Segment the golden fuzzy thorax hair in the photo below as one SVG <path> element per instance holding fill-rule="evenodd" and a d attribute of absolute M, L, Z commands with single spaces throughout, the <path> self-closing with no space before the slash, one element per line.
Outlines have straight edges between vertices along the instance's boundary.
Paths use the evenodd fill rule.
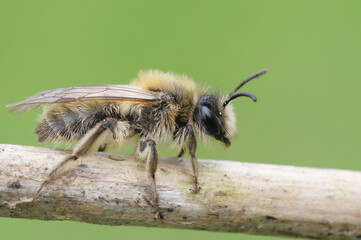
<path fill-rule="evenodd" d="M 194 80 L 185 75 L 181 75 L 173 73 L 156 70 L 149 70 L 147 71 L 140 71 L 137 78 L 132 81 L 130 84 L 146 90 L 153 90 L 162 89 L 163 91 L 170 92 L 181 95 L 183 103 L 182 106 L 187 109 L 187 116 L 191 124 L 195 127 L 195 131 L 202 141 L 207 141 L 210 137 L 195 124 L 192 114 L 200 97 L 206 93 L 206 89 L 199 86 L 194 82 Z M 216 94 L 212 97 L 216 98 L 218 107 L 224 120 L 225 136 L 226 138 L 231 139 L 235 136 L 237 131 L 235 115 L 233 110 L 233 106 L 229 105 L 225 108 L 222 106 L 227 96 L 220 96 L 220 94 Z"/>
<path fill-rule="evenodd" d="M 168 72 L 164 72 L 157 70 L 149 70 L 145 71 L 140 71 L 137 78 L 132 81 L 131 84 L 145 90 L 149 90 L 164 89 L 171 90 L 175 88 L 181 89 L 185 93 L 196 101 L 196 99 L 204 90 L 199 88 L 192 79 L 184 75 L 180 75 Z"/>

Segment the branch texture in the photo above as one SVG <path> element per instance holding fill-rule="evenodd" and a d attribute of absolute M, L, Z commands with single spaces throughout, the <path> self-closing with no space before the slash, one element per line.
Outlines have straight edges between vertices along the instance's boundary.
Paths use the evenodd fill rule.
<path fill-rule="evenodd" d="M 154 210 L 143 197 L 149 195 L 149 190 L 144 163 L 134 160 L 130 155 L 106 153 L 97 153 L 92 155 L 82 164 L 50 184 L 45 186 L 39 199 L 32 202 L 32 198 L 50 171 L 69 153 L 65 151 L 35 147 L 0 144 L 0 217 L 7 217 L 52 220 L 69 220 L 110 225 L 132 225 L 195 229 L 218 231 L 330 239 L 361 239 L 361 172 L 327 169 L 317 169 L 297 167 L 208 160 L 199 160 L 199 183 L 202 189 L 198 194 L 192 193 L 193 184 L 189 160 L 173 158 L 162 158 L 159 164 L 156 179 L 160 202 L 160 210 L 164 219 L 154 219 Z M 119 161 L 110 160 L 109 156 L 120 159 Z"/>

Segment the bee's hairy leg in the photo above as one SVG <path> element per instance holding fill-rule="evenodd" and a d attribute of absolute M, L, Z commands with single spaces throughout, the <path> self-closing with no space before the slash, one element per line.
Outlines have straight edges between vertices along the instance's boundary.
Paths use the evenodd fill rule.
<path fill-rule="evenodd" d="M 187 126 L 188 134 L 188 147 L 189 153 L 191 157 L 191 162 L 193 173 L 193 178 L 195 186 L 194 192 L 196 192 L 196 193 L 200 191 L 200 187 L 198 185 L 198 161 L 195 155 L 196 150 L 197 146 L 196 137 L 193 130 L 192 126 Z"/>
<path fill-rule="evenodd" d="M 72 155 L 67 157 L 50 172 L 46 179 L 41 185 L 37 191 L 35 196 L 33 199 L 33 201 L 39 198 L 41 192 L 44 186 L 46 185 L 55 179 L 63 173 L 67 172 L 65 170 L 71 163 L 76 161 L 79 158 L 76 156 Z"/>
<path fill-rule="evenodd" d="M 149 200 L 145 198 L 146 202 L 150 205 L 154 207 L 156 211 L 156 217 L 163 218 L 159 210 L 159 201 L 155 180 L 155 173 L 157 169 L 158 159 L 158 154 L 155 141 L 150 139 L 145 140 L 141 139 L 139 143 L 138 152 L 138 157 L 142 158 L 146 157 L 146 168 L 150 184 L 150 202 Z"/>
<path fill-rule="evenodd" d="M 71 155 L 66 157 L 63 161 L 58 164 L 49 174 L 46 179 L 41 185 L 36 194 L 33 200 L 35 200 L 39 197 L 43 187 L 63 174 L 74 168 L 77 164 L 77 160 L 82 157 L 91 153 L 97 151 L 101 143 L 99 141 L 103 140 L 106 134 L 112 134 L 113 138 L 116 138 L 115 131 L 115 127 L 117 123 L 117 120 L 112 118 L 108 118 L 96 124 L 93 128 L 89 130 L 74 148 Z M 111 131 L 105 131 L 109 129 Z"/>

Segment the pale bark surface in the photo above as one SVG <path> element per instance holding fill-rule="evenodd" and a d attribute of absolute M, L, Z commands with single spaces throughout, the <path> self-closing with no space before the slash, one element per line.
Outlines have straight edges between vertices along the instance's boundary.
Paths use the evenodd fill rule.
<path fill-rule="evenodd" d="M 210 230 L 217 231 L 332 239 L 361 239 L 361 173 L 353 171 L 308 168 L 223 161 L 199 160 L 199 183 L 202 189 L 197 195 L 192 192 L 193 187 L 190 164 L 187 159 L 163 158 L 158 165 L 156 179 L 163 219 L 154 219 L 154 209 L 147 204 L 143 197 L 148 195 L 148 186 L 144 163 L 134 160 L 131 156 L 119 154 L 97 153 L 89 157 L 83 166 L 79 166 L 44 188 L 41 197 L 32 203 L 32 198 L 49 171 L 66 156 L 68 152 L 44 148 L 0 144 L 0 216 L 34 219 L 55 220 L 69 220 L 110 225 L 131 225 Z M 120 161 L 109 160 L 109 155 L 124 159 Z"/>

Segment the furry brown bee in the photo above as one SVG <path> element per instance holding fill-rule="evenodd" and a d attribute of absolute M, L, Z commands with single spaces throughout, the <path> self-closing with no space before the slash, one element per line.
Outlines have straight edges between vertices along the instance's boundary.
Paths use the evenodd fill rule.
<path fill-rule="evenodd" d="M 156 143 L 163 141 L 170 142 L 174 146 L 180 146 L 179 158 L 186 151 L 190 153 L 195 187 L 194 192 L 199 192 L 198 181 L 198 163 L 195 155 L 197 142 L 196 135 L 201 139 L 209 137 L 222 142 L 228 147 L 236 132 L 236 124 L 233 109 L 229 102 L 237 98 L 244 96 L 256 101 L 256 97 L 250 93 L 244 92 L 236 93 L 242 86 L 251 80 L 267 72 L 267 70 L 263 70 L 244 80 L 229 95 L 213 94 L 207 93 L 205 89 L 199 87 L 187 76 L 153 70 L 138 73 L 137 78 L 128 85 L 100 85 L 60 88 L 41 92 L 20 102 L 6 106 L 13 107 L 9 112 L 20 113 L 42 105 L 44 110 L 36 130 L 39 142 L 46 142 L 55 144 L 64 143 L 75 144 L 72 153 L 51 171 L 37 192 L 37 198 L 45 184 L 55 179 L 76 165 L 78 159 L 99 150 L 104 152 L 107 148 L 120 149 L 128 139 L 134 136 L 139 138 L 135 153 L 138 159 L 145 160 L 150 183 L 150 201 L 158 213 L 158 196 L 155 181 L 155 174 L 158 162 Z"/>

